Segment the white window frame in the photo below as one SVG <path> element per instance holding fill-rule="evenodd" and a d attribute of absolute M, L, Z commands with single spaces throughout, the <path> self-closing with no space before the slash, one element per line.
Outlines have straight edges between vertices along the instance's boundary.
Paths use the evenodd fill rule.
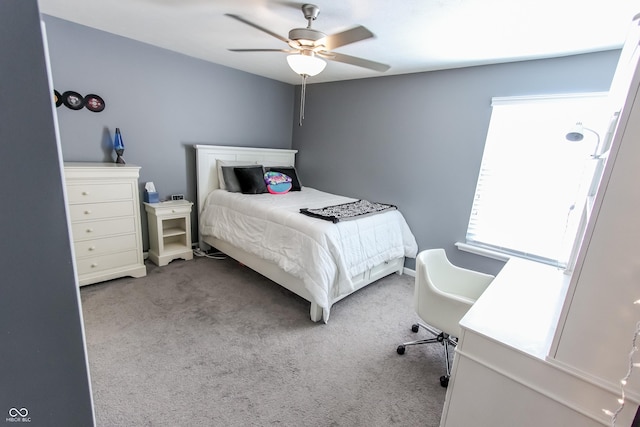
<path fill-rule="evenodd" d="M 553 137 L 553 144 L 577 144 L 565 140 L 565 135 L 576 121 L 582 121 L 589 128 L 595 130 L 599 137 L 600 143 L 597 150 L 601 153 L 607 150 L 610 142 L 609 132 L 605 133 L 601 129 L 609 129 L 616 126 L 612 121 L 607 128 L 606 105 L 607 93 L 599 92 L 596 93 L 565 94 L 555 95 L 507 97 L 492 97 L 492 117 L 487 135 L 487 140 L 470 215 L 465 243 L 457 242 L 456 246 L 462 250 L 504 261 L 508 260 L 512 256 L 516 256 L 553 265 L 568 270 L 572 269 L 589 213 L 589 200 L 597 188 L 605 156 L 595 160 L 585 160 L 586 173 L 582 178 L 582 184 L 577 191 L 581 194 L 575 196 L 574 209 L 567 209 L 567 217 L 564 232 L 568 236 L 558 236 L 559 240 L 568 237 L 569 241 L 563 241 L 559 243 L 563 249 L 558 251 L 558 257 L 542 256 L 505 245 L 495 244 L 502 241 L 499 236 L 492 242 L 492 227 L 485 225 L 490 221 L 484 221 L 485 229 L 473 222 L 477 219 L 478 209 L 483 209 L 477 195 L 482 195 L 483 185 L 492 185 L 490 177 L 487 182 L 488 171 L 496 161 L 508 163 L 497 158 L 501 144 L 509 144 L 513 141 L 516 147 L 520 139 L 526 142 L 527 134 L 523 138 L 505 137 L 496 143 L 496 131 L 503 135 L 515 134 L 513 129 L 509 130 L 501 121 L 505 121 L 504 117 L 495 118 L 496 106 L 524 106 L 522 113 L 527 110 L 527 104 L 533 108 L 551 108 L 552 104 L 572 106 L 566 110 L 575 115 L 572 119 L 568 118 L 561 118 L 559 122 L 566 122 L 566 129 L 558 129 L 559 123 L 554 123 L 550 128 L 551 134 L 543 138 L 548 150 L 556 149 L 565 150 L 566 146 L 550 144 Z M 595 135 L 585 131 L 585 139 L 580 143 L 583 147 L 577 150 L 585 150 L 579 156 L 586 156 L 588 152 L 596 150 Z M 535 132 L 540 131 L 542 136 L 547 123 L 555 120 L 546 120 L 530 128 L 523 128 L 522 132 Z M 582 107 L 590 100 L 601 100 L 601 106 L 595 112 L 587 112 Z M 513 113 L 507 110 L 503 110 L 502 115 L 508 115 Z M 476 239 L 478 227 L 483 235 Z M 525 212 L 524 208 L 516 208 L 516 212 Z M 498 171 L 499 167 L 494 167 L 493 171 Z M 485 194 L 485 204 L 489 196 Z M 525 115 L 517 118 L 517 120 L 523 119 Z M 489 213 L 491 207 L 484 210 Z M 533 116 L 526 116 L 528 121 Z M 541 117 L 547 113 L 539 113 Z M 519 203 L 522 205 L 522 196 Z M 530 121 L 535 122 L 536 117 Z M 533 237 L 528 239 L 533 242 Z M 559 219 L 554 222 L 559 223 Z"/>

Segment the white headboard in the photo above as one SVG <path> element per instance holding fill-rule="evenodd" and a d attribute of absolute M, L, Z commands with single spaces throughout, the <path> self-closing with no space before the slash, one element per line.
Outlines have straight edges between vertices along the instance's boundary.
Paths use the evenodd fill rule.
<path fill-rule="evenodd" d="M 294 166 L 297 150 L 242 147 L 207 145 L 195 145 L 196 153 L 197 195 L 198 216 L 202 210 L 207 195 L 212 191 L 219 188 L 218 176 L 216 166 L 216 159 L 232 161 L 255 161 L 261 164 L 276 166 Z"/>

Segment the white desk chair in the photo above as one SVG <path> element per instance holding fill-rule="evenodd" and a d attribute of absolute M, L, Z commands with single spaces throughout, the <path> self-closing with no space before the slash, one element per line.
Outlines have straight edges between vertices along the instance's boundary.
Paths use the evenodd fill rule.
<path fill-rule="evenodd" d="M 420 252 L 416 259 L 416 271 L 414 301 L 416 313 L 427 324 L 417 323 L 412 326 L 412 331 L 417 333 L 421 326 L 436 337 L 404 343 L 397 347 L 397 354 L 403 355 L 407 346 L 437 342 L 442 344 L 444 348 L 446 371 L 446 375 L 440 377 L 440 382 L 443 387 L 447 387 L 449 380 L 451 369 L 449 354 L 449 346 L 456 347 L 457 339 L 461 332 L 459 322 L 492 281 L 494 276 L 458 267 L 451 264 L 447 258 L 444 249 L 433 249 Z"/>

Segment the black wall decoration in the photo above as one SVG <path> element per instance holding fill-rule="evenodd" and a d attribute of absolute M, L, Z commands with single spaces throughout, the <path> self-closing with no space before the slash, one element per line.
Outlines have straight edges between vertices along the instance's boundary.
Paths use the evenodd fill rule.
<path fill-rule="evenodd" d="M 61 105 L 62 105 L 63 100 L 62 99 L 62 95 L 56 90 L 54 90 L 54 99 L 56 107 L 58 107 Z"/>
<path fill-rule="evenodd" d="M 79 93 L 72 91 L 66 91 L 62 94 L 62 98 L 64 105 L 73 110 L 81 110 L 84 106 L 84 98 Z"/>
<path fill-rule="evenodd" d="M 75 110 L 81 110 L 84 106 L 90 111 L 98 113 L 104 110 L 106 104 L 101 96 L 94 94 L 89 94 L 84 97 L 77 92 L 73 91 L 65 91 L 61 96 L 60 92 L 54 89 L 54 101 L 57 108 L 63 104 L 70 109 Z"/>
<path fill-rule="evenodd" d="M 95 112 L 99 112 L 103 111 L 105 107 L 105 103 L 103 99 L 99 96 L 94 94 L 89 94 L 84 97 L 84 103 L 86 108 L 90 111 Z"/>

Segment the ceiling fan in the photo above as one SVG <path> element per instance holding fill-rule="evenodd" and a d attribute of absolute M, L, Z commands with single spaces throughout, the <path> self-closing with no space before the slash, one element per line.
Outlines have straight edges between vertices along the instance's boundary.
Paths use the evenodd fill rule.
<path fill-rule="evenodd" d="M 332 51 L 336 48 L 374 37 L 373 33 L 363 26 L 357 26 L 339 33 L 328 35 L 311 27 L 313 22 L 318 17 L 320 10 L 315 4 L 303 4 L 301 8 L 307 23 L 307 28 L 295 28 L 289 31 L 289 39 L 279 35 L 261 26 L 234 14 L 225 14 L 230 17 L 266 33 L 288 44 L 291 49 L 228 49 L 235 52 L 280 52 L 294 54 L 305 57 L 320 57 L 381 72 L 387 71 L 390 67 L 389 65 L 339 53 Z M 321 68 L 316 74 L 323 70 Z M 307 74 L 311 76 L 315 74 Z"/>
<path fill-rule="evenodd" d="M 306 82 L 307 77 L 314 76 L 322 72 L 327 63 L 321 58 L 383 72 L 388 71 L 389 65 L 332 51 L 346 45 L 374 37 L 373 33 L 363 26 L 357 26 L 341 32 L 329 35 L 312 28 L 312 22 L 318 17 L 320 10 L 315 4 L 303 4 L 301 8 L 307 23 L 307 28 L 295 28 L 289 31 L 288 38 L 286 38 L 235 14 L 225 14 L 238 21 L 268 34 L 287 44 L 291 49 L 228 49 L 234 52 L 277 52 L 288 53 L 287 61 L 292 70 L 302 76 L 302 85 L 300 115 L 300 126 L 304 117 L 304 106 Z"/>

